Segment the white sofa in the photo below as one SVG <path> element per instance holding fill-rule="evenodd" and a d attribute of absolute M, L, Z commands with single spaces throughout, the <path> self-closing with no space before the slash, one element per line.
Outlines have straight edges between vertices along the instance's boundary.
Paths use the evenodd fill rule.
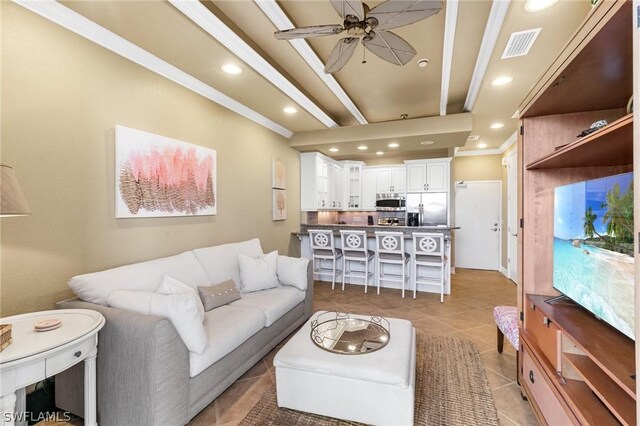
<path fill-rule="evenodd" d="M 251 293 L 243 293 L 241 299 L 206 312 L 205 328 L 209 342 L 203 353 L 197 354 L 189 351 L 168 319 L 108 307 L 107 298 L 115 290 L 155 291 L 166 274 L 193 287 L 217 284 L 231 277 L 240 289 L 240 281 L 237 257 L 240 253 L 253 257 L 263 254 L 259 239 L 198 249 L 169 257 L 73 277 L 68 283 L 78 298 L 57 303 L 59 308 L 81 308 L 98 310 L 106 317 L 106 324 L 99 334 L 98 359 L 98 421 L 102 426 L 127 424 L 146 425 L 182 425 L 189 421 L 311 315 L 313 292 L 311 265 L 307 268 L 306 291 L 287 285 Z M 76 368 L 56 376 L 56 405 L 75 414 L 83 413 L 82 382 L 82 369 Z"/>

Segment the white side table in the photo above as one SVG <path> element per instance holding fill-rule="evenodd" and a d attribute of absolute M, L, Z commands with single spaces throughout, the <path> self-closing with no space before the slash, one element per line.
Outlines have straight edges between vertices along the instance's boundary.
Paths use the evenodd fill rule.
<path fill-rule="evenodd" d="M 16 420 L 22 424 L 26 407 L 25 400 L 26 396 L 25 387 L 59 373 L 84 360 L 84 390 L 85 406 L 84 421 L 87 426 L 96 426 L 96 363 L 98 332 L 104 325 L 105 319 L 99 312 L 82 309 L 62 309 L 24 314 L 0 319 L 0 323 L 8 323 L 13 325 L 12 331 L 13 343 L 0 353 L 0 425 L 12 426 Z M 36 332 L 33 326 L 36 322 L 54 318 L 62 320 L 62 324 L 58 329 L 46 332 Z"/>

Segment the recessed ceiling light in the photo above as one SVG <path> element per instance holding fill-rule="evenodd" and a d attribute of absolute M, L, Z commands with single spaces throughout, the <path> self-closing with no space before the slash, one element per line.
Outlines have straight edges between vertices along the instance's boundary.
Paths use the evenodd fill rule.
<path fill-rule="evenodd" d="M 477 146 L 478 148 L 483 149 L 487 147 L 487 144 L 485 143 L 479 143 Z"/>
<path fill-rule="evenodd" d="M 425 58 L 426 59 L 419 59 L 417 63 L 420 68 L 424 68 L 428 65 L 429 61 L 429 60 Z"/>
<path fill-rule="evenodd" d="M 498 129 L 504 127 L 504 124 L 502 123 L 497 122 L 490 125 L 491 130 L 492 129 Z"/>
<path fill-rule="evenodd" d="M 422 145 L 430 145 L 434 144 L 434 141 L 428 140 L 427 141 L 423 141 L 419 143 Z"/>
<path fill-rule="evenodd" d="M 513 80 L 513 78 L 509 76 L 502 76 L 495 79 L 491 82 L 491 85 L 496 86 L 500 86 L 505 85 L 509 83 Z"/>
<path fill-rule="evenodd" d="M 285 107 L 282 111 L 288 114 L 295 114 L 297 111 L 297 109 L 292 107 Z"/>
<path fill-rule="evenodd" d="M 525 10 L 529 12 L 537 12 L 548 8 L 555 4 L 559 0 L 527 0 L 525 4 Z"/>
<path fill-rule="evenodd" d="M 232 74 L 240 74 L 243 70 L 238 66 L 234 64 L 226 64 L 221 67 L 221 68 L 225 73 Z"/>
<path fill-rule="evenodd" d="M 362 146 L 358 146 L 357 149 L 360 150 L 366 150 L 369 148 L 365 145 L 360 145 Z"/>
<path fill-rule="evenodd" d="M 331 152 L 337 152 L 340 150 L 337 148 L 333 147 L 328 150 Z"/>
<path fill-rule="evenodd" d="M 391 148 L 395 148 L 399 147 L 399 144 L 397 143 L 392 143 L 388 144 L 388 147 Z"/>
<path fill-rule="evenodd" d="M 382 155 L 385 153 L 382 151 L 378 151 L 377 150 L 376 155 Z"/>

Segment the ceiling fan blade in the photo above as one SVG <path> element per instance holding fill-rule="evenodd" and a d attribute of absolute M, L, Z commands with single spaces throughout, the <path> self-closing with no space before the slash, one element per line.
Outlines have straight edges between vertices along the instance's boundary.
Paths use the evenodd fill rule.
<path fill-rule="evenodd" d="M 361 0 L 331 0 L 331 3 L 340 16 L 344 19 L 349 15 L 356 16 L 360 21 L 364 19 L 364 10 L 363 5 Z"/>
<path fill-rule="evenodd" d="M 442 0 L 389 0 L 372 9 L 367 15 L 367 18 L 375 17 L 378 21 L 377 31 L 386 30 L 408 25 L 427 18 L 441 11 L 443 6 Z"/>
<path fill-rule="evenodd" d="M 375 32 L 375 36 L 370 40 L 363 39 L 362 42 L 367 49 L 382 59 L 397 65 L 404 65 L 408 62 L 415 56 L 416 52 L 414 48 L 409 43 L 399 36 L 392 32 L 386 31 L 381 32 Z"/>
<path fill-rule="evenodd" d="M 327 74 L 332 74 L 341 70 L 348 61 L 354 52 L 358 44 L 358 38 L 351 37 L 347 37 L 339 40 L 330 55 L 325 66 L 324 72 Z"/>
<path fill-rule="evenodd" d="M 344 30 L 341 25 L 325 25 L 302 27 L 278 31 L 274 33 L 275 37 L 280 40 L 287 40 L 304 38 L 308 38 L 339 34 Z"/>

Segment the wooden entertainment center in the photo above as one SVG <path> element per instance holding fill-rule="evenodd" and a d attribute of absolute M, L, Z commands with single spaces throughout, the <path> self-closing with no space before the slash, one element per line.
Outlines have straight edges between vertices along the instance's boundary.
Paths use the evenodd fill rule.
<path fill-rule="evenodd" d="M 518 139 L 519 173 L 519 208 L 521 227 L 518 237 L 520 270 L 518 302 L 522 320 L 518 372 L 520 383 L 541 423 L 550 425 L 585 424 L 599 425 L 614 424 L 635 425 L 637 421 L 636 386 L 636 343 L 570 300 L 546 301 L 559 294 L 553 287 L 554 192 L 557 186 L 633 171 L 639 160 L 638 124 L 634 124 L 634 114 L 627 111 L 627 104 L 634 91 L 634 38 L 639 37 L 636 22 L 638 12 L 632 1 L 611 1 L 601 0 L 544 75 L 523 102 L 520 109 L 521 129 Z M 610 124 L 582 138 L 576 136 L 602 118 Z M 636 237 L 639 229 L 638 195 L 636 190 L 634 207 Z M 638 253 L 635 254 L 635 282 L 638 289 Z M 635 314 L 638 325 L 638 296 L 636 296 Z M 637 189 L 638 176 L 633 177 Z"/>

